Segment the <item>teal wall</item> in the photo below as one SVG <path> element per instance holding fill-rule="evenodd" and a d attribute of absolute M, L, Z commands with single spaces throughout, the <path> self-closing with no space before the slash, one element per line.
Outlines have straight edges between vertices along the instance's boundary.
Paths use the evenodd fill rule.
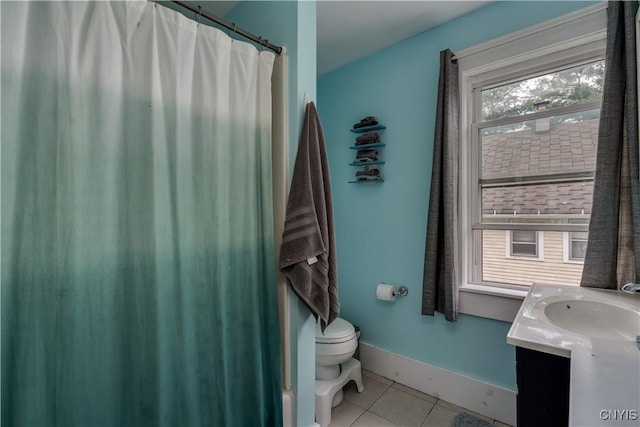
<path fill-rule="evenodd" d="M 297 426 L 313 426 L 315 421 L 315 320 L 307 307 L 290 289 L 289 291 L 292 319 L 291 323 L 292 331 L 296 336 L 292 341 L 292 345 L 297 342 L 297 359 L 292 358 L 292 364 L 296 364 L 297 385 L 296 396 L 297 418 Z M 298 118 L 294 122 L 297 126 L 296 132 L 290 134 L 291 151 L 290 158 L 290 172 L 292 172 L 298 140 L 303 122 L 305 94 L 312 101 L 317 103 L 316 94 L 316 1 L 299 1 L 298 6 L 298 49 L 297 56 L 298 64 L 296 100 L 296 104 L 298 113 Z M 297 309 L 294 317 L 293 306 Z"/>
<path fill-rule="evenodd" d="M 289 104 L 290 174 L 293 168 L 303 116 L 305 93 L 312 100 L 316 100 L 316 1 L 243 1 L 224 18 L 235 23 L 253 33 L 269 39 L 272 43 L 286 47 L 289 61 L 288 84 Z M 315 321 L 307 308 L 293 292 L 289 291 L 290 311 L 292 378 L 292 385 L 295 398 L 295 426 L 313 426 L 315 411 Z"/>
<path fill-rule="evenodd" d="M 431 317 L 420 315 L 427 212 L 430 184 L 439 63 L 439 51 L 449 48 L 455 52 L 590 5 L 595 2 L 531 2 L 496 2 L 460 18 L 394 45 L 320 77 L 318 81 L 318 106 L 325 133 L 330 158 L 339 270 L 339 283 L 342 308 L 341 316 L 362 328 L 360 340 L 409 357 L 510 389 L 515 389 L 515 351 L 505 340 L 511 324 L 462 314 L 456 323 L 448 323 L 441 314 Z M 347 148 L 353 144 L 352 125 L 367 115 L 376 115 L 388 129 L 382 134 L 387 145 L 383 152 L 385 182 L 378 185 L 347 184 L 356 171 L 350 165 L 355 152 Z M 375 288 L 380 282 L 407 286 L 410 294 L 391 303 L 375 300 Z"/>

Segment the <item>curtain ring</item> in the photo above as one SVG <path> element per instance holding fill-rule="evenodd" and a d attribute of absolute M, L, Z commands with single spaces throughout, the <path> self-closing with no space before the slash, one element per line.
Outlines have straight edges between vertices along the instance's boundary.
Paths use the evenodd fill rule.
<path fill-rule="evenodd" d="M 198 15 L 197 15 L 195 20 L 196 20 L 198 27 L 200 23 L 201 22 L 199 22 L 202 15 L 202 6 L 200 5 L 198 5 Z"/>

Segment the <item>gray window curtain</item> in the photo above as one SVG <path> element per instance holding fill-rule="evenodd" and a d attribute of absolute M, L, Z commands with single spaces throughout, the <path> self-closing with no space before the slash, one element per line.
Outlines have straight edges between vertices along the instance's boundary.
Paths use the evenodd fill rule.
<path fill-rule="evenodd" d="M 640 192 L 638 126 L 637 68 L 635 24 L 638 1 L 626 2 L 611 1 L 608 6 L 607 42 L 605 63 L 606 69 L 599 130 L 597 159 L 592 212 L 589 228 L 589 238 L 581 285 L 587 287 L 618 289 L 628 282 L 637 282 L 640 277 Z"/>
<path fill-rule="evenodd" d="M 459 133 L 459 88 L 458 65 L 449 49 L 440 52 L 440 70 L 434 144 L 432 176 L 429 205 L 423 283 L 422 314 L 434 316 L 434 310 L 443 313 L 448 321 L 456 321 L 458 316 L 457 263 L 456 248 L 457 242 L 458 155 Z"/>

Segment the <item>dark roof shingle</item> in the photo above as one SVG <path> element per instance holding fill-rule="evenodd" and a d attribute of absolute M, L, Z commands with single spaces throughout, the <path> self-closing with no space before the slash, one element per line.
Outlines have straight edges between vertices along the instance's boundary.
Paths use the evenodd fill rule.
<path fill-rule="evenodd" d="M 563 123 L 552 127 L 547 133 L 535 133 L 532 129 L 486 136 L 482 138 L 482 179 L 494 178 L 521 177 L 572 172 L 592 172 L 595 168 L 598 127 L 599 119 L 573 123 Z M 499 214 L 513 214 L 542 215 L 590 214 L 593 191 L 593 182 L 567 182 L 556 184 L 536 184 L 486 188 L 482 190 L 482 210 L 484 215 Z"/>
<path fill-rule="evenodd" d="M 562 172 L 570 172 L 593 171 L 595 166 L 598 126 L 599 119 L 573 123 L 567 122 L 552 126 L 547 133 L 535 133 L 531 129 L 501 134 L 489 135 L 482 138 L 482 162 L 483 178 L 499 178 L 515 176 L 526 176 L 552 174 Z"/>

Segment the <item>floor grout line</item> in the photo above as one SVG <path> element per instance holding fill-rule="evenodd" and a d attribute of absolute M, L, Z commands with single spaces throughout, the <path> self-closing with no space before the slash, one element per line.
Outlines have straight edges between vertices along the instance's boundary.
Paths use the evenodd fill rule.
<path fill-rule="evenodd" d="M 395 425 L 397 425 L 393 421 L 389 419 L 384 416 L 377 413 L 373 411 L 370 411 L 370 408 L 379 400 L 380 400 L 393 385 L 396 382 L 392 381 L 391 384 L 387 385 L 387 388 L 382 392 L 378 398 L 374 400 L 369 407 L 365 412 L 370 412 L 375 415 L 386 420 Z"/>
<path fill-rule="evenodd" d="M 366 408 L 356 419 L 356 420 L 351 423 L 350 426 L 350 427 L 354 425 L 367 411 Z"/>
<path fill-rule="evenodd" d="M 381 418 L 382 418 L 396 426 L 398 425 L 393 421 L 389 419 L 382 415 L 380 415 L 374 412 L 370 412 L 373 413 L 375 415 L 380 417 Z"/>
<path fill-rule="evenodd" d="M 397 391 L 419 399 L 424 402 L 432 405 L 428 412 L 419 424 L 420 427 L 424 424 L 438 405 L 442 408 L 457 413 L 469 411 L 461 407 L 459 411 L 455 411 L 454 409 L 441 404 L 442 402 L 449 403 L 439 398 L 432 396 L 435 400 L 435 402 L 423 398 L 419 396 L 415 396 L 408 392 L 400 389 L 394 388 L 394 385 L 401 384 L 396 381 L 390 380 L 390 384 L 383 383 L 385 387 L 380 395 L 375 399 L 366 407 L 360 406 L 352 402 L 356 406 L 357 406 L 364 411 L 349 425 L 351 426 L 355 425 L 367 412 L 383 419 L 394 425 L 397 425 L 394 421 L 388 418 L 386 414 L 380 414 L 372 410 L 372 407 L 392 388 Z M 498 421 L 494 419 L 490 419 L 489 421 L 493 426 Z M 380 382 L 382 382 L 374 377 L 371 378 Z"/>
<path fill-rule="evenodd" d="M 434 403 L 432 407 L 429 411 L 426 416 L 422 421 L 420 424 L 420 427 L 425 423 L 429 416 L 433 411 L 435 408 L 437 404 L 437 400 L 436 403 Z M 431 401 L 430 403 L 432 403 Z"/>
<path fill-rule="evenodd" d="M 371 403 L 367 409 L 368 410 L 386 393 L 391 387 L 393 383 L 392 381 L 392 384 L 387 386 L 387 388 Z"/>

